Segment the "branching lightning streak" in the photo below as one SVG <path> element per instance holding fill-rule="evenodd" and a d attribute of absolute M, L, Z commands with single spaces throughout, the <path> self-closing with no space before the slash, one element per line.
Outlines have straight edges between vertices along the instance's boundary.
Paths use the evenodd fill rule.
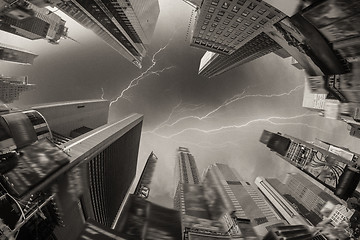
<path fill-rule="evenodd" d="M 110 102 L 110 106 L 114 103 L 116 103 L 121 97 L 122 99 L 125 93 L 125 92 L 137 85 L 138 85 L 139 81 L 148 76 L 154 74 L 158 75 L 164 71 L 170 69 L 174 67 L 175 66 L 166 67 L 160 70 L 155 71 L 151 71 L 155 66 L 157 63 L 156 59 L 155 58 L 156 56 L 168 47 L 172 39 L 172 37 L 165 46 L 161 47 L 158 51 L 154 53 L 151 60 L 152 64 L 143 72 L 137 77 L 130 81 L 130 82 L 126 88 L 122 90 L 119 96 L 114 100 Z"/>
<path fill-rule="evenodd" d="M 216 108 L 201 117 L 197 116 L 188 116 L 180 118 L 174 122 L 170 124 L 165 124 L 161 127 L 171 127 L 182 121 L 186 120 L 187 119 L 196 119 L 201 121 L 202 120 L 209 118 L 210 116 L 211 115 L 215 113 L 221 109 L 237 101 L 252 97 L 259 97 L 268 98 L 277 97 L 288 96 L 292 94 L 294 92 L 304 87 L 302 86 L 304 85 L 300 85 L 289 91 L 289 92 L 277 94 L 270 94 L 266 95 L 258 94 L 244 95 L 247 89 L 246 89 L 241 93 L 234 96 L 229 99 L 225 100 L 225 102 Z M 157 130 L 160 129 L 159 127 Z"/>
<path fill-rule="evenodd" d="M 221 131 L 232 129 L 238 129 L 246 127 L 250 125 L 251 124 L 259 122 L 267 122 L 271 124 L 274 124 L 274 122 L 270 120 L 290 120 L 305 117 L 319 115 L 317 114 L 303 114 L 301 115 L 294 116 L 288 117 L 284 117 L 274 116 L 266 118 L 255 119 L 243 124 L 239 125 L 235 125 L 223 126 L 218 128 L 207 130 L 205 130 L 197 128 L 187 128 L 175 133 L 168 136 L 163 136 L 158 134 L 156 135 L 161 136 L 165 138 L 170 139 L 183 133 L 189 131 L 194 131 L 201 132 L 207 134 L 214 134 Z M 282 124 L 280 123 L 275 123 L 278 124 Z"/>
<path fill-rule="evenodd" d="M 176 111 L 178 107 L 179 109 L 180 105 L 181 107 L 182 101 L 181 99 L 180 102 L 174 107 L 166 120 L 161 123 L 155 128 L 151 131 L 147 131 L 143 133 L 154 133 L 169 121 L 172 117 Z"/>
<path fill-rule="evenodd" d="M 168 123 L 175 114 L 181 113 L 185 111 L 193 111 L 203 107 L 204 106 L 203 104 L 199 105 L 194 105 L 194 108 L 188 108 L 184 107 L 180 108 L 181 104 L 182 106 L 182 99 L 177 105 L 172 108 L 172 110 L 169 115 L 167 119 L 161 123 L 156 127 L 152 130 L 150 131 L 146 131 L 142 133 L 154 133 L 159 129 L 161 128 Z M 180 109 L 178 110 L 179 107 Z"/>

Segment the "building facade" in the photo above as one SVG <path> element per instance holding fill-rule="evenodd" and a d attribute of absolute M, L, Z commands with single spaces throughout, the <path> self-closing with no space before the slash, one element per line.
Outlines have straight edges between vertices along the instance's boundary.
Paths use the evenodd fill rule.
<path fill-rule="evenodd" d="M 35 54 L 26 50 L 11 46 L 0 43 L 0 60 L 15 63 L 26 65 L 32 65 L 34 61 L 34 60 L 38 55 Z"/>
<path fill-rule="evenodd" d="M 150 186 L 154 170 L 155 170 L 156 164 L 158 160 L 157 156 L 152 152 L 151 152 L 147 160 L 139 180 L 134 191 L 134 195 L 138 196 L 139 197 L 145 198 L 145 199 L 149 197 L 150 190 Z"/>
<path fill-rule="evenodd" d="M 185 215 L 184 195 L 183 184 L 193 184 L 195 185 L 200 184 L 200 177 L 197 166 L 195 160 L 193 156 L 190 152 L 188 148 L 179 147 L 178 154 L 175 166 L 175 184 L 176 188 L 174 196 L 174 208 L 180 211 Z"/>
<path fill-rule="evenodd" d="M 19 100 L 19 97 L 22 92 L 31 90 L 35 89 L 35 85 L 33 84 L 29 84 L 28 82 L 28 78 L 27 76 L 19 77 L 8 77 L 0 76 L 0 101 L 1 101 L 6 104 L 7 103 L 11 103 L 15 100 Z"/>
<path fill-rule="evenodd" d="M 265 236 L 269 229 L 278 225 L 284 225 L 285 221 L 280 216 L 274 209 L 257 188 L 252 186 L 249 182 L 244 181 L 236 171 L 225 164 L 215 163 L 217 164 L 210 165 L 204 173 L 204 180 L 205 182 L 211 178 L 216 179 L 210 175 L 216 175 L 218 180 L 217 185 L 222 188 L 226 195 L 225 195 L 231 202 L 235 210 L 233 214 L 240 219 L 249 219 L 254 227 L 254 229 L 258 236 Z"/>
<path fill-rule="evenodd" d="M 30 109 L 36 110 L 44 116 L 48 123 L 52 131 L 56 134 L 69 138 L 73 138 L 97 128 L 108 123 L 109 101 L 107 100 L 102 100 L 97 100 L 75 101 L 63 102 L 59 102 L 29 106 Z"/>
<path fill-rule="evenodd" d="M 147 0 L 111 1 L 99 0 L 95 1 L 75 0 L 66 1 L 64 0 L 56 6 L 66 14 L 85 27 L 91 29 L 111 47 L 118 52 L 128 60 L 140 68 L 142 59 L 146 54 L 146 49 L 145 44 L 149 44 L 156 24 L 159 13 L 159 5 L 157 0 Z"/>
<path fill-rule="evenodd" d="M 19 1 L 11 3 L 7 3 L 8 1 L 1 0 L 3 3 L 0 8 L 0 13 L 2 16 L 2 20 L 0 24 L 0 30 L 4 31 L 24 37 L 32 40 L 39 39 L 47 39 L 51 43 L 58 44 L 61 38 L 67 37 L 67 27 L 65 27 L 65 21 L 60 17 L 56 14 L 44 8 L 41 8 L 27 1 Z"/>
<path fill-rule="evenodd" d="M 305 218 L 301 216 L 291 203 L 289 203 L 279 191 L 280 190 L 279 183 L 274 180 L 270 180 L 274 185 L 274 186 L 266 179 L 262 177 L 256 177 L 255 183 L 259 189 L 271 203 L 286 221 L 291 225 L 310 225 Z"/>
<path fill-rule="evenodd" d="M 265 2 L 258 0 L 240 0 L 236 1 L 222 0 L 204 0 L 200 8 L 197 12 L 197 18 L 190 45 L 196 47 L 208 50 L 209 51 L 221 54 L 229 55 L 233 53 L 259 34 L 264 30 L 285 17 L 285 14 Z"/>
<path fill-rule="evenodd" d="M 281 49 L 281 46 L 279 45 L 273 40 L 264 33 L 261 33 L 255 37 L 230 55 L 224 55 L 217 53 L 208 52 L 202 57 L 199 69 L 199 75 L 204 76 L 210 78 L 221 74 L 236 67 L 261 57 L 277 50 Z"/>

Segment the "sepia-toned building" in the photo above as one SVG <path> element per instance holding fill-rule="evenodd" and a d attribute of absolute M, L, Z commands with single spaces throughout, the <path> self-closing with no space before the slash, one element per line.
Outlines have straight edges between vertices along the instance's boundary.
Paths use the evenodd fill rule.
<path fill-rule="evenodd" d="M 286 16 L 285 14 L 265 2 L 258 0 L 240 0 L 236 1 L 222 0 L 204 0 L 200 8 L 197 12 L 197 18 L 190 45 L 196 47 L 220 54 L 229 55 L 233 53 L 266 29 Z"/>
<path fill-rule="evenodd" d="M 96 1 L 74 0 L 66 1 L 64 0 L 56 6 L 66 14 L 85 27 L 90 29 L 111 47 L 118 52 L 129 61 L 141 68 L 141 62 L 146 53 L 146 44 L 149 44 L 154 31 L 160 10 L 158 0 L 134 0 L 108 1 L 102 0 Z"/>

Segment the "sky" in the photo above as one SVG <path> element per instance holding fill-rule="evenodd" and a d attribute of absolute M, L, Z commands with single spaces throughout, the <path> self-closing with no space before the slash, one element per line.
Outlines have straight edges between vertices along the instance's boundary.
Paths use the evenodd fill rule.
<path fill-rule="evenodd" d="M 271 54 L 210 79 L 197 75 L 200 60 L 205 51 L 190 47 L 187 34 L 192 13 L 192 8 L 180 0 L 159 0 L 160 8 L 159 19 L 151 43 L 147 48 L 148 53 L 143 62 L 143 68 L 139 69 L 108 46 L 91 31 L 84 28 L 60 12 L 56 12 L 67 21 L 70 36 L 78 41 L 63 39 L 59 45 L 52 45 L 43 40 L 30 41 L 4 32 L 0 32 L 0 42 L 9 44 L 30 50 L 39 55 L 32 66 L 27 66 L 0 62 L 0 73 L 9 76 L 28 75 L 30 83 L 37 84 L 37 89 L 22 94 L 19 101 L 14 102 L 13 106 L 20 107 L 33 104 L 49 102 L 104 98 L 112 101 L 109 115 L 110 121 L 119 120 L 134 112 L 144 114 L 143 131 L 139 150 L 138 171 L 139 175 L 151 150 L 159 157 L 151 188 L 150 200 L 171 208 L 174 188 L 174 169 L 176 158 L 176 150 L 179 146 L 188 147 L 196 160 L 200 173 L 210 164 L 218 162 L 228 164 L 236 169 L 245 180 L 253 182 L 257 176 L 272 177 L 281 177 L 284 173 L 298 171 L 269 150 L 258 141 L 263 129 L 285 133 L 306 140 L 322 139 L 355 151 L 360 142 L 357 138 L 349 136 L 346 124 L 342 122 L 323 118 L 302 107 L 302 101 L 305 73 L 290 65 L 288 61 Z"/>

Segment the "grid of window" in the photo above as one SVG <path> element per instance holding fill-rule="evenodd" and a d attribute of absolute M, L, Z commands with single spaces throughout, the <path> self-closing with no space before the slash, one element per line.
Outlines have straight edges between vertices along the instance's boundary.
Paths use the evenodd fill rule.
<path fill-rule="evenodd" d="M 194 33 L 192 45 L 202 47 L 214 52 L 229 54 L 233 53 L 237 49 L 251 39 L 253 35 L 257 35 L 265 28 L 276 22 L 286 15 L 269 5 L 261 1 L 251 0 L 240 0 L 236 1 L 224 0 L 212 0 L 210 1 L 205 1 L 200 12 Z M 212 28 L 207 28 L 206 25 L 205 20 L 210 21 L 211 25 L 214 21 L 217 25 Z"/>

